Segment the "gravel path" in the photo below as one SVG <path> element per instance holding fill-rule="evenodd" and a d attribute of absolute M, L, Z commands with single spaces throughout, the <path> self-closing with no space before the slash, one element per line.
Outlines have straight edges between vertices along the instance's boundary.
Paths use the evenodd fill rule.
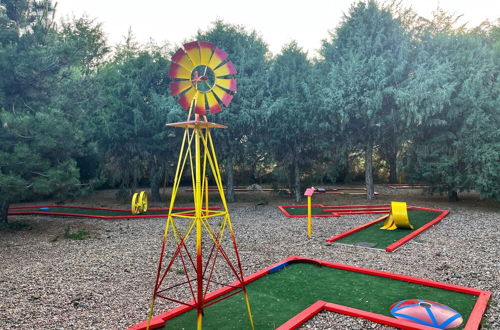
<path fill-rule="evenodd" d="M 164 219 L 118 220 L 104 220 L 33 216 L 10 217 L 10 221 L 27 223 L 31 228 L 15 232 L 0 231 L 0 329 L 124 329 L 145 319 L 155 277 L 155 272 L 164 226 Z M 499 246 L 500 238 L 500 210 L 497 204 L 484 206 L 480 203 L 446 203 L 439 197 L 422 197 L 418 191 L 394 191 L 382 186 L 376 189 L 382 194 L 375 203 L 385 203 L 398 195 L 398 200 L 406 200 L 412 205 L 452 210 L 451 214 L 437 225 L 392 253 L 335 244 L 326 245 L 324 239 L 376 218 L 378 215 L 344 216 L 337 218 L 319 218 L 314 220 L 313 239 L 306 239 L 306 219 L 286 219 L 276 207 L 280 204 L 290 204 L 290 200 L 270 198 L 269 204 L 263 206 L 248 202 L 229 205 L 245 274 L 250 274 L 291 255 L 298 255 L 419 277 L 487 290 L 494 293 L 484 320 L 484 328 L 500 329 L 500 309 L 498 305 L 500 276 Z M 379 324 L 329 312 L 322 312 L 303 325 L 303 329 L 390 329 Z M 367 204 L 366 200 L 360 197 L 326 195 L 318 197 L 316 201 L 326 204 Z M 90 233 L 90 237 L 83 240 L 64 239 L 64 230 L 68 226 L 74 231 L 83 229 Z M 156 312 L 172 305 L 163 304 Z"/>

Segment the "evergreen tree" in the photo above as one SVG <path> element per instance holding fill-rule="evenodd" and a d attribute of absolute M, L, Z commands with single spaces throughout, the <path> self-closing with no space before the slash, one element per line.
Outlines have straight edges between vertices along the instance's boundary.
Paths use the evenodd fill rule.
<path fill-rule="evenodd" d="M 122 188 L 136 188 L 141 179 L 146 178 L 150 182 L 152 198 L 158 201 L 161 180 L 172 171 L 171 164 L 175 161 L 171 156 L 177 152 L 179 138 L 175 131 L 170 130 L 164 126 L 168 122 L 181 120 L 182 110 L 175 104 L 175 100 L 168 95 L 168 82 L 167 75 L 169 64 L 165 53 L 158 49 L 147 50 L 134 47 L 133 41 L 129 38 L 116 55 L 113 60 L 102 67 L 98 75 L 98 84 L 101 88 L 99 95 L 99 108 L 90 115 L 102 159 L 104 173 L 112 184 L 117 184 Z"/>
<path fill-rule="evenodd" d="M 53 20 L 54 8 L 51 1 L 19 1 L 1 0 L 0 5 L 0 103 L 0 138 L 2 142 L 0 148 L 0 221 L 7 221 L 7 211 L 10 203 L 30 198 L 53 196 L 58 199 L 71 198 L 81 187 L 79 172 L 75 158 L 81 155 L 84 143 L 83 133 L 78 124 L 80 115 L 77 111 L 63 107 L 65 97 L 61 93 L 70 83 L 76 68 L 85 66 L 84 57 L 90 60 L 100 55 L 88 51 L 90 47 L 77 47 L 66 39 L 67 35 L 58 30 Z M 95 40 L 102 38 L 102 33 L 97 27 Z M 76 26 L 68 25 L 68 27 L 77 30 Z"/>
<path fill-rule="evenodd" d="M 301 186 L 301 176 L 306 172 L 310 172 L 312 164 L 319 159 L 320 149 L 322 137 L 318 135 L 321 117 L 324 117 L 319 113 L 317 89 L 313 74 L 313 67 L 307 58 L 307 54 L 293 41 L 284 47 L 281 52 L 272 62 L 269 77 L 269 89 L 271 93 L 269 108 L 267 112 L 266 128 L 268 132 L 264 136 L 275 160 L 279 166 L 285 168 L 291 180 L 296 202 L 300 201 L 302 193 Z M 329 144 L 333 141 L 329 139 Z"/>
<path fill-rule="evenodd" d="M 353 6 L 331 41 L 323 44 L 322 53 L 325 62 L 323 66 L 329 69 L 326 88 L 324 107 L 331 117 L 338 121 L 350 144 L 364 150 L 365 158 L 365 175 L 368 200 L 374 198 L 372 162 L 374 147 L 384 143 L 391 146 L 391 158 L 395 159 L 400 124 L 402 116 L 396 102 L 396 92 L 399 84 L 408 78 L 408 38 L 399 19 L 394 18 L 389 8 L 381 8 L 375 1 L 360 2 Z"/>
<path fill-rule="evenodd" d="M 417 65 L 411 80 L 401 96 L 400 101 L 407 108 L 419 109 L 416 116 L 407 116 L 413 123 L 414 127 L 406 155 L 406 170 L 411 179 L 431 184 L 434 191 L 447 191 L 451 200 L 458 200 L 458 192 L 478 189 L 484 197 L 499 197 L 498 172 L 498 165 L 500 158 L 500 141 L 498 131 L 500 120 L 498 68 L 494 60 L 494 50 L 481 29 L 471 32 L 462 27 L 454 28 L 456 18 L 439 11 L 432 22 L 430 21 L 420 37 L 420 46 Z"/>
<path fill-rule="evenodd" d="M 268 66 L 267 56 L 268 52 L 267 46 L 255 32 L 247 32 L 243 27 L 227 24 L 221 21 L 216 21 L 208 31 L 198 33 L 197 39 L 210 42 L 228 53 L 230 59 L 235 65 L 238 72 L 237 77 L 238 91 L 229 107 L 217 114 L 213 120 L 228 126 L 228 128 L 215 130 L 216 147 L 221 157 L 224 161 L 224 168 L 226 175 L 225 181 L 227 188 L 226 192 L 228 201 L 234 201 L 234 170 L 237 165 L 243 163 L 247 157 L 256 157 L 245 153 L 253 148 L 247 148 L 246 144 L 258 137 L 263 116 L 262 108 L 267 90 L 266 79 L 266 70 Z"/>

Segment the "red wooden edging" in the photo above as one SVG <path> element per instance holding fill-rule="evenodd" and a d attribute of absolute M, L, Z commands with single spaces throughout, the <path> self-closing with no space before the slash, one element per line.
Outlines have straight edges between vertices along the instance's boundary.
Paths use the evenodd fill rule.
<path fill-rule="evenodd" d="M 410 240 L 421 234 L 424 231 L 428 229 L 440 221 L 450 213 L 450 211 L 441 211 L 440 210 L 441 214 L 433 220 L 416 230 L 397 241 L 391 244 L 384 249 L 388 252 L 392 252 Z M 432 211 L 436 211 L 438 210 L 428 209 L 426 210 Z M 416 209 L 420 209 L 421 208 L 415 207 Z"/>
<path fill-rule="evenodd" d="M 91 210 L 98 210 L 130 213 L 130 210 L 124 209 L 103 208 L 79 206 L 45 205 L 39 205 L 35 206 L 31 206 L 11 207 L 8 209 L 21 210 L 23 211 L 18 211 L 8 212 L 8 215 L 53 215 L 57 216 L 80 217 L 102 219 L 121 219 L 144 218 L 158 218 L 167 216 L 169 208 L 151 208 L 150 211 L 165 211 L 165 214 L 141 215 L 142 214 L 134 215 L 116 215 L 112 216 L 71 213 L 60 212 L 42 211 L 27 211 L 30 209 L 51 208 L 55 209 L 60 208 L 67 208 Z M 192 210 L 192 207 L 176 207 L 172 209 L 176 211 Z M 221 208 L 218 206 L 209 207 L 210 210 L 217 210 Z"/>
<path fill-rule="evenodd" d="M 351 234 L 382 221 L 386 219 L 389 215 L 388 214 L 383 216 L 365 224 L 355 228 L 349 230 L 338 235 L 332 237 L 325 240 L 327 242 L 333 242 Z"/>

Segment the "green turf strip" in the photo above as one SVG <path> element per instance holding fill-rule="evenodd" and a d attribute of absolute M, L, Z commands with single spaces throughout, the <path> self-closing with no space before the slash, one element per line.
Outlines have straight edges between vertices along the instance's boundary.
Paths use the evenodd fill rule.
<path fill-rule="evenodd" d="M 291 215 L 303 215 L 307 216 L 307 207 L 284 207 L 285 210 Z M 317 206 L 311 206 L 312 216 L 319 215 L 327 215 L 332 216 L 332 212 L 326 212 L 325 213 L 324 208 Z"/>
<path fill-rule="evenodd" d="M 337 243 L 349 244 L 353 245 L 359 242 L 367 242 L 377 244 L 373 247 L 379 249 L 384 249 L 391 244 L 397 241 L 415 230 L 420 228 L 440 215 L 440 212 L 415 209 L 408 210 L 408 215 L 410 222 L 413 226 L 414 230 L 409 229 L 381 230 L 383 222 L 380 222 L 335 241 Z"/>
<path fill-rule="evenodd" d="M 275 273 L 267 275 L 253 282 L 249 283 L 247 287 L 251 305 L 255 329 L 273 329 L 279 326 L 318 300 L 334 303 L 384 315 L 391 316 L 389 309 L 394 302 L 406 299 L 418 298 L 425 299 L 442 303 L 458 311 L 463 316 L 465 324 L 474 306 L 477 296 L 386 278 L 327 267 L 320 267 L 312 264 L 302 263 L 290 265 Z M 241 293 L 206 308 L 204 312 L 203 323 L 203 329 L 246 329 L 250 328 L 243 297 Z M 191 310 L 168 321 L 162 329 L 196 329 L 196 310 Z"/>
<path fill-rule="evenodd" d="M 42 209 L 38 208 L 28 209 L 13 209 L 12 212 L 27 212 L 31 211 L 42 212 L 50 212 L 55 214 L 60 213 L 68 213 L 86 215 L 113 216 L 130 216 L 134 215 L 129 210 L 119 211 L 115 211 L 99 209 L 95 210 L 94 209 L 74 208 L 54 207 L 50 207 L 47 209 L 43 206 Z M 139 215 L 164 215 L 168 214 L 168 210 L 149 211 L 148 211 Z"/>

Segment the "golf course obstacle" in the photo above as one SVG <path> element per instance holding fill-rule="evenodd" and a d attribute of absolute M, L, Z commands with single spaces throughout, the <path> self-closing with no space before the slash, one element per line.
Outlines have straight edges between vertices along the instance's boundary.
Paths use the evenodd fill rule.
<path fill-rule="evenodd" d="M 426 326 L 433 327 L 439 329 L 455 328 L 461 325 L 463 321 L 461 314 L 450 307 L 437 302 L 423 299 L 406 299 L 395 303 L 391 306 L 390 311 L 393 316 L 399 319 L 404 319 Z"/>
<path fill-rule="evenodd" d="M 185 326 L 202 330 L 204 317 L 211 317 L 211 311 L 203 312 L 210 306 L 237 295 L 244 300 L 239 304 L 246 312 L 245 327 L 254 328 L 253 320 L 242 267 L 225 195 L 214 144 L 210 129 L 228 127 L 208 121 L 206 115 L 207 110 L 213 114 L 222 111 L 219 101 L 225 106 L 229 105 L 236 90 L 236 80 L 230 77 L 236 74 L 236 70 L 232 62 L 226 60 L 229 55 L 209 42 L 195 41 L 186 44 L 173 55 L 168 75 L 171 80 L 170 87 L 172 96 L 179 96 L 178 103 L 188 112 L 186 121 L 167 124 L 167 126 L 184 128 L 184 132 L 176 169 L 169 209 L 157 269 L 156 279 L 149 309 L 148 318 L 145 324 L 146 329 L 157 327 L 156 321 L 152 320 L 155 301 L 160 298 L 196 310 L 196 317 Z M 194 213 L 173 211 L 182 176 L 188 163 L 192 181 Z M 225 285 L 217 275 L 223 271 L 230 274 L 234 281 L 231 285 L 231 294 L 218 297 L 216 301 L 211 301 L 209 291 Z M 224 209 L 215 211 L 209 209 L 209 177 L 215 184 Z M 188 301 L 178 297 L 179 289 L 193 299 Z M 170 293 L 175 289 L 175 295 Z"/>
<path fill-rule="evenodd" d="M 391 201 L 391 210 L 389 216 L 385 221 L 384 224 L 380 229 L 387 230 L 394 230 L 398 228 L 414 229 L 414 228 L 409 221 L 408 217 L 407 208 L 406 202 L 399 202 Z"/>
<path fill-rule="evenodd" d="M 122 219 L 157 218 L 163 218 L 167 216 L 169 209 L 167 208 L 151 208 L 140 214 L 132 214 L 131 209 L 100 208 L 94 207 L 63 205 L 38 205 L 34 206 L 26 206 L 10 207 L 8 213 L 9 216 L 23 215 L 41 215 L 54 216 L 71 217 L 90 218 L 111 220 Z M 193 213 L 194 209 L 193 207 L 175 207 L 173 211 L 184 211 L 188 213 Z M 217 206 L 210 206 L 210 210 L 217 210 L 221 208 Z"/>
<path fill-rule="evenodd" d="M 390 216 L 391 210 L 391 205 L 387 204 L 373 205 L 346 205 L 334 206 L 318 204 L 307 204 L 305 205 L 281 205 L 277 208 L 286 216 L 292 218 L 308 218 L 307 234 L 312 233 L 312 217 L 322 218 L 329 217 L 338 217 L 345 215 L 382 214 L 382 216 L 372 221 L 339 234 L 331 237 L 325 240 L 327 242 L 333 242 L 364 247 L 372 247 L 378 249 L 384 249 L 388 252 L 392 252 L 434 225 L 436 224 L 449 214 L 449 211 L 413 206 L 403 206 L 401 203 L 397 211 L 403 212 L 404 209 L 407 213 L 407 221 L 408 225 L 402 225 L 403 228 L 397 228 L 389 231 L 385 230 L 381 231 L 379 227 L 380 223 L 387 220 Z"/>
<path fill-rule="evenodd" d="M 137 192 L 133 194 L 131 204 L 131 208 L 132 214 L 136 215 L 139 214 L 146 212 L 148 207 L 148 196 L 146 192 L 142 191 L 138 193 Z"/>
<path fill-rule="evenodd" d="M 403 318 L 399 319 L 392 316 L 390 310 L 394 303 L 413 297 L 430 301 L 436 301 L 457 311 L 463 318 L 461 329 L 471 330 L 479 327 L 491 293 L 487 291 L 382 271 L 296 256 L 292 256 L 244 278 L 249 293 L 252 297 L 252 307 L 256 329 L 295 329 L 322 311 L 330 311 L 365 319 L 397 328 L 419 330 L 431 330 L 436 328 L 413 322 Z M 206 295 L 207 302 L 214 302 L 206 309 L 204 322 L 209 329 L 245 328 L 248 318 L 241 295 L 232 295 L 238 288 L 238 281 Z M 167 329 L 191 328 L 196 319 L 195 301 L 170 310 L 151 318 L 150 328 Z M 135 330 L 147 329 L 147 320 L 129 328 Z M 229 296 L 225 301 L 219 299 Z"/>

